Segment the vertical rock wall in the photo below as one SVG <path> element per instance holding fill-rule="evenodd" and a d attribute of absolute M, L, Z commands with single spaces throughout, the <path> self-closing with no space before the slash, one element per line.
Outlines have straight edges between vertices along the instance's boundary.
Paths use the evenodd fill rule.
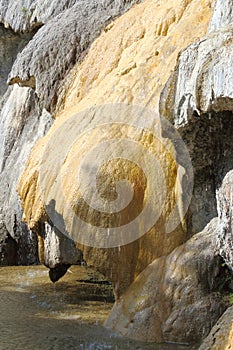
<path fill-rule="evenodd" d="M 0 213 L 1 255 L 2 263 L 32 263 L 37 261 L 35 250 L 35 232 L 39 235 L 41 260 L 51 269 L 51 280 L 59 278 L 70 264 L 80 262 L 83 258 L 113 281 L 117 301 L 106 325 L 124 335 L 151 341 L 172 341 L 197 342 L 207 335 L 214 323 L 227 307 L 226 291 L 218 290 L 224 271 L 220 255 L 232 270 L 232 173 L 232 113 L 233 109 L 232 32 L 232 1 L 217 0 L 210 25 L 209 21 L 215 1 L 178 0 L 166 2 L 147 0 L 134 7 L 124 15 L 113 21 L 115 17 L 129 9 L 137 1 L 56 1 L 47 6 L 39 0 L 35 2 L 0 2 L 1 21 L 16 32 L 39 29 L 11 66 L 11 60 L 1 71 L 3 82 L 10 69 L 8 81 L 11 85 L 5 93 L 6 85 L 2 84 L 2 95 L 0 141 Z M 178 129 L 189 148 L 195 176 L 193 197 L 189 213 L 178 227 L 169 236 L 164 228 L 176 198 L 178 171 L 168 155 L 162 157 L 166 176 L 166 183 L 169 195 L 160 219 L 143 237 L 122 247 L 109 249 L 89 247 L 70 239 L 74 222 L 68 220 L 64 235 L 55 226 L 48 213 L 51 208 L 64 227 L 66 217 L 72 217 L 66 206 L 67 201 L 56 195 L 61 188 L 56 183 L 60 169 L 54 163 L 69 137 L 65 132 L 70 117 L 76 116 L 74 133 L 85 125 L 92 129 L 97 118 L 104 113 L 105 103 L 135 104 L 158 111 Z M 82 135 L 72 146 L 62 165 L 62 173 L 70 175 L 64 179 L 64 193 L 73 210 L 82 215 L 86 213 L 90 223 L 106 224 L 106 217 L 86 208 L 75 186 L 75 169 L 80 165 L 84 152 L 110 136 L 102 126 L 87 137 Z M 137 204 L 133 206 L 133 215 L 139 209 L 147 195 L 145 181 L 139 169 L 118 161 L 122 173 L 108 164 L 99 172 L 100 186 L 103 196 L 115 196 L 105 188 L 107 183 L 114 191 L 111 175 L 116 182 L 126 174 L 134 185 Z M 17 40 L 20 35 L 2 28 L 3 40 L 0 44 L 12 51 L 13 59 L 22 46 Z M 137 140 L 146 148 L 158 154 L 158 146 L 151 136 L 141 133 Z M 133 134 L 131 129 L 124 128 L 119 132 L 112 126 L 110 133 L 112 139 Z M 24 212 L 23 217 L 29 228 L 21 222 L 22 213 L 16 191 L 17 181 Z M 46 204 L 40 187 L 42 178 L 44 192 L 52 194 L 52 201 Z M 57 118 L 53 124 L 52 114 Z"/>
<path fill-rule="evenodd" d="M 130 8 L 135 1 L 55 1 L 50 4 L 39 1 L 0 2 L 0 21 L 5 25 L 0 27 L 0 58 L 1 62 L 0 71 L 2 101 L 0 113 L 0 218 L 2 225 L 1 236 L 5 249 L 7 250 L 6 236 L 13 241 L 17 251 L 11 261 L 12 263 L 25 264 L 38 262 L 37 249 L 37 239 L 35 234 L 27 228 L 26 224 L 22 223 L 22 211 L 16 189 L 18 180 L 32 148 L 36 141 L 47 132 L 53 121 L 52 114 L 48 111 L 55 110 L 58 92 L 63 86 L 63 81 L 66 75 L 76 62 L 82 60 L 90 44 L 109 20 Z M 9 77 L 8 83 L 14 86 L 7 88 L 8 73 Z M 25 31 L 29 34 L 21 34 Z"/>

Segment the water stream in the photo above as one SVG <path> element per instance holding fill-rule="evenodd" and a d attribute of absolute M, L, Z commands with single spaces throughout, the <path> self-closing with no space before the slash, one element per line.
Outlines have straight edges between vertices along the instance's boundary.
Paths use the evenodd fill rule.
<path fill-rule="evenodd" d="M 77 281 L 98 278 L 94 272 L 84 267 L 71 267 L 69 271 L 61 280 L 54 284 L 49 281 L 47 269 L 42 266 L 35 266 L 31 267 L 0 267 L 0 350 L 108 350 L 186 350 L 190 348 L 184 346 L 151 344 L 138 342 L 123 338 L 103 328 L 102 324 L 108 315 L 112 307 L 112 291 L 110 285 L 79 282 Z"/>

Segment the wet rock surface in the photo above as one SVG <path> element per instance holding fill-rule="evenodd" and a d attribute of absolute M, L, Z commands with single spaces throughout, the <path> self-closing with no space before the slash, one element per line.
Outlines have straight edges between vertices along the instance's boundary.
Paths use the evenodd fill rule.
<path fill-rule="evenodd" d="M 233 346 L 233 307 L 229 307 L 225 312 L 213 328 L 208 336 L 204 341 L 200 347 L 199 350 L 232 350 Z"/>
<path fill-rule="evenodd" d="M 218 289 L 224 277 L 232 279 L 231 271 L 222 276 L 222 265 L 226 264 L 232 269 L 232 161 L 232 112 L 233 108 L 232 83 L 232 1 L 213 1 L 181 0 L 165 2 L 146 0 L 131 9 L 119 18 L 115 18 L 130 8 L 136 1 L 83 1 L 53 2 L 48 5 L 39 1 L 6 2 L 0 1 L 0 18 L 5 27 L 11 27 L 14 31 L 31 32 L 36 29 L 36 34 L 14 62 L 9 61 L 1 72 L 3 78 L 0 126 L 0 172 L 1 255 L 2 263 L 37 263 L 37 239 L 38 235 L 40 261 L 50 268 L 51 279 L 55 282 L 68 270 L 70 265 L 84 262 L 105 274 L 105 280 L 113 282 L 116 303 L 105 325 L 124 335 L 145 341 L 200 342 L 228 306 Z M 168 195 L 161 216 L 154 226 L 142 237 L 121 247 L 115 246 L 110 249 L 89 246 L 75 238 L 79 233 L 72 221 L 73 213 L 86 217 L 89 224 L 98 224 L 105 229 L 109 223 L 120 225 L 127 223 L 129 215 L 137 216 L 148 194 L 147 183 L 141 170 L 119 159 L 114 167 L 111 162 L 103 165 L 97 178 L 102 198 L 116 200 L 116 184 L 125 176 L 134 186 L 135 194 L 131 212 L 124 211 L 119 221 L 86 207 L 81 194 L 75 187 L 76 169 L 81 163 L 85 152 L 107 139 L 112 139 L 134 135 L 143 146 L 156 154 L 163 165 Z M 182 168 L 182 159 L 176 158 L 176 164 L 170 159 L 177 149 L 164 154 L 151 135 L 122 127 L 120 131 L 113 125 L 109 131 L 102 127 L 94 129 L 96 116 L 106 114 L 103 105 L 110 104 L 140 105 L 145 112 L 150 106 L 156 113 L 160 107 L 161 114 L 179 130 L 189 149 L 195 176 L 193 197 L 189 211 L 177 228 L 168 234 L 165 227 L 174 206 L 179 186 L 188 173 L 188 169 Z M 95 132 L 80 136 L 73 144 L 59 169 L 57 161 L 70 134 L 62 131 L 70 129 L 74 133 L 85 125 Z M 15 56 L 21 45 L 17 35 L 1 27 L 4 41 L 0 44 Z M 54 214 L 63 228 L 57 228 L 52 221 Z M 62 172 L 62 197 L 57 181 Z M 10 70 L 8 81 L 11 85 L 5 93 L 6 76 Z M 92 231 L 85 230 L 80 235 L 91 237 Z M 75 117 L 75 122 L 67 129 L 69 118 Z M 16 190 L 17 185 L 23 207 L 23 213 Z M 220 339 L 224 322 L 220 320 Z M 219 346 L 230 346 L 227 340 Z M 139 159 L 143 159 L 144 153 L 138 152 Z M 127 111 L 125 121 L 131 115 Z M 231 329 L 229 317 L 227 329 Z M 207 227 L 208 222 L 218 215 Z M 182 212 L 182 202 L 178 209 Z"/>
<path fill-rule="evenodd" d="M 138 339 L 160 342 L 164 341 L 193 343 L 209 333 L 214 323 L 216 322 L 227 306 L 217 292 L 216 286 L 220 269 L 220 259 L 217 252 L 215 239 L 217 232 L 218 219 L 214 218 L 210 223 L 202 232 L 197 234 L 183 245 L 175 249 L 170 255 L 157 259 L 144 270 L 115 304 L 108 319 L 105 323 L 106 327 L 121 333 L 123 335 Z"/>
<path fill-rule="evenodd" d="M 58 90 L 58 85 L 62 86 L 61 81 L 76 62 L 85 56 L 85 51 L 109 19 L 128 9 L 135 1 L 121 1 L 115 6 L 113 1 L 99 2 L 73 1 L 59 2 L 48 4 L 39 1 L 23 2 L 0 2 L 0 17 L 5 26 L 14 30 L 1 28 L 0 56 L 5 64 L 1 64 L 1 91 L 3 95 L 0 111 L 0 193 L 1 197 L 0 208 L 2 219 L 6 227 L 6 232 L 17 242 L 19 251 L 17 258 L 17 263 L 22 264 L 38 263 L 37 244 L 36 234 L 31 231 L 22 222 L 23 215 L 16 189 L 19 177 L 35 142 L 47 132 L 53 121 L 52 116 L 48 111 L 51 105 L 55 106 Z M 7 76 L 10 71 L 10 83 L 14 77 L 15 84 L 5 92 Z M 36 30 L 48 21 L 48 23 L 35 34 Z M 18 32 L 27 31 L 31 34 L 14 33 L 13 30 Z M 76 4 L 76 7 L 69 12 L 68 8 Z M 29 42 L 26 48 L 22 51 L 28 40 Z M 16 60 L 16 53 L 21 51 Z M 52 18 L 59 15 L 56 20 Z M 52 35 L 55 30 L 56 36 Z"/>
<path fill-rule="evenodd" d="M 232 221 L 233 217 L 232 212 L 233 178 L 233 173 L 231 170 L 225 177 L 223 181 L 222 185 L 219 189 L 217 196 L 218 200 L 218 212 L 220 220 L 219 225 L 219 230 L 217 240 L 217 242 L 220 253 L 224 259 L 231 270 L 233 271 L 233 232 Z"/>
<path fill-rule="evenodd" d="M 96 105 L 110 103 L 115 101 L 119 102 L 140 104 L 144 107 L 151 98 L 151 107 L 156 106 L 163 84 L 169 76 L 169 73 L 175 65 L 177 55 L 180 49 L 184 47 L 193 40 L 205 33 L 211 12 L 211 3 L 207 1 L 198 5 L 194 0 L 189 3 L 179 2 L 179 6 L 175 10 L 170 10 L 171 2 L 166 3 L 166 6 L 158 11 L 158 4 L 151 1 L 145 1 L 129 11 L 107 27 L 99 38 L 94 42 L 82 64 L 78 63 L 70 73 L 69 78 L 71 82 L 64 101 L 66 108 L 63 113 L 59 114 L 54 125 L 45 139 L 39 141 L 29 161 L 30 163 L 22 176 L 19 186 L 19 190 L 24 208 L 25 218 L 31 228 L 36 227 L 36 222 L 42 222 L 46 220 L 46 209 L 40 197 L 38 176 L 41 160 L 40 155 L 49 140 L 57 141 L 56 135 L 63 136 L 58 130 L 62 126 L 62 122 L 75 115 L 81 110 Z M 170 251 L 185 240 L 185 232 L 181 226 L 169 237 L 164 234 L 164 222 L 162 218 L 156 227 L 144 238 L 120 249 L 116 248 L 107 250 L 95 249 L 79 246 L 83 252 L 85 261 L 92 266 L 96 266 L 101 272 L 106 274 L 114 283 L 117 297 L 126 289 L 137 275 L 155 258 Z M 101 109 L 96 112 L 94 107 L 93 112 L 87 111 L 80 115 L 80 124 L 79 129 L 86 125 L 91 128 L 92 114 L 96 113 L 101 115 Z M 41 171 L 42 180 L 49 193 L 60 193 L 53 181 L 46 185 L 46 172 Z M 69 198 L 76 195 L 73 189 L 75 177 L 66 180 L 65 191 Z M 78 158 L 74 162 L 71 156 L 64 165 L 64 170 L 72 174 L 75 167 L 79 165 Z M 56 204 L 56 210 L 60 216 L 67 203 L 59 195 Z M 104 135 L 102 131 L 97 135 L 93 135 L 86 147 L 98 143 Z M 143 196 L 140 181 L 137 181 L 139 185 L 137 190 L 140 200 L 134 210 L 139 210 Z M 174 170 L 174 177 L 167 177 L 168 187 L 171 189 L 176 180 L 175 169 Z M 185 31 L 181 41 L 177 40 L 177 31 Z M 128 177 L 136 180 L 137 172 L 130 174 L 130 166 Z M 149 138 L 142 136 L 142 144 L 149 144 Z M 75 146 L 81 157 L 80 153 L 82 140 Z M 165 207 L 164 216 L 170 213 L 169 204 Z M 175 188 L 171 192 L 171 202 L 174 203 Z M 90 212 L 89 219 L 97 222 L 100 218 L 93 216 L 93 219 Z M 135 44 L 138 44 L 138 53 L 134 60 Z M 196 31 L 190 29 L 189 20 L 195 25 Z M 64 149 L 60 141 L 58 147 L 62 153 Z M 54 176 L 59 173 L 59 168 L 53 171 L 51 167 Z M 49 164 L 47 155 L 47 166 L 53 165 L 54 160 Z M 164 64 L 165 60 L 169 61 L 168 68 Z M 151 86 L 144 85 L 148 79 Z M 113 130 L 112 137 L 118 134 Z M 205 12 L 205 17 L 199 15 Z M 166 163 L 166 156 L 162 161 Z M 83 206 L 83 213 L 87 210 Z M 27 194 L 34 192 L 33 196 Z M 135 18 L 141 19 L 135 22 Z"/>
<path fill-rule="evenodd" d="M 232 14 L 232 3 L 219 1 L 216 2 L 208 33 L 199 41 L 187 47 L 179 56 L 176 67 L 161 95 L 160 104 L 160 110 L 162 115 L 170 120 L 179 130 L 189 149 L 193 165 L 195 177 L 194 192 L 191 205 L 192 218 L 189 223 L 191 232 L 194 233 L 203 228 L 217 213 L 217 204 L 216 195 L 226 175 L 232 168 L 232 112 L 233 108 L 232 83 L 232 63 L 233 59 L 232 54 L 233 43 L 232 30 L 233 21 Z M 223 251 L 229 243 L 228 239 Z M 231 216 L 228 210 L 227 217 Z M 223 212 L 218 213 L 221 217 Z M 232 248 L 229 245 L 228 250 Z M 223 243 L 224 238 L 219 246 Z"/>

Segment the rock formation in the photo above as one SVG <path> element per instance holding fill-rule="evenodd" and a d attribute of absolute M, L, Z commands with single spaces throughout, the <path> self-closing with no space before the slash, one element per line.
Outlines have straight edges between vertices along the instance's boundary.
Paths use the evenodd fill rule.
<path fill-rule="evenodd" d="M 219 189 L 217 194 L 218 202 L 218 212 L 220 220 L 217 242 L 218 248 L 221 255 L 224 259 L 230 269 L 233 270 L 233 244 L 232 221 L 232 187 L 232 172 L 230 170 L 224 178 L 222 185 Z"/>
<path fill-rule="evenodd" d="M 116 302 L 108 320 L 106 322 L 106 326 L 127 336 L 142 340 L 161 342 L 165 341 L 176 342 L 185 342 L 192 343 L 202 338 L 203 334 L 208 334 L 214 324 L 222 313 L 225 307 L 224 302 L 216 292 L 216 284 L 220 271 L 220 267 L 219 258 L 215 243 L 216 229 L 218 219 L 214 218 L 202 232 L 195 235 L 188 241 L 174 250 L 168 256 L 164 256 L 156 260 L 145 268 L 135 281 L 131 285 L 123 296 Z"/>
<path fill-rule="evenodd" d="M 114 1 L 97 2 L 81 1 L 58 1 L 48 5 L 40 1 L 28 3 L 28 1 L 17 3 L 13 1 L 0 3 L 0 18 L 5 27 L 1 27 L 2 34 L 0 44 L 2 45 L 0 50 L 3 61 L 1 65 L 1 88 L 3 93 L 1 110 L 0 159 L 1 168 L 0 179 L 0 218 L 6 228 L 3 238 L 10 235 L 18 246 L 18 255 L 16 262 L 21 264 L 34 263 L 38 261 L 36 250 L 37 240 L 33 231 L 29 232 L 26 225 L 22 223 L 22 211 L 16 191 L 18 179 L 25 165 L 30 152 L 35 142 L 45 134 L 53 122 L 52 116 L 49 111 L 56 103 L 59 87 L 63 86 L 63 80 L 68 72 L 76 62 L 82 60 L 88 47 L 101 30 L 111 19 L 128 9 L 136 1 L 125 1 L 121 0 L 115 5 Z M 6 90 L 6 81 L 9 72 L 9 84 L 18 83 Z M 51 35 L 55 29 L 57 36 Z M 21 34 L 25 31 L 29 34 Z M 21 53 L 16 57 L 18 51 Z"/>
<path fill-rule="evenodd" d="M 6 37 L 0 43 L 12 53 L 12 58 L 1 71 L 1 80 L 6 81 L 7 72 L 10 88 L 2 87 L 0 150 L 1 173 L 0 180 L 2 253 L 10 238 L 13 257 L 18 262 L 36 262 L 35 251 L 28 252 L 38 236 L 40 261 L 50 268 L 50 277 L 54 281 L 64 274 L 70 264 L 79 264 L 82 260 L 97 269 L 113 282 L 116 303 L 105 325 L 126 336 L 149 341 L 164 341 L 198 343 L 205 338 L 228 305 L 232 286 L 233 251 L 232 242 L 232 131 L 233 92 L 232 49 L 233 4 L 231 0 L 194 0 L 160 1 L 56 1 L 48 6 L 39 1 L 17 3 L 0 1 L 0 17 Z M 138 226 L 129 226 L 142 212 L 152 192 L 158 195 L 150 202 L 146 221 L 139 221 Z M 223 334 L 214 328 L 205 342 L 210 349 L 214 349 L 213 337 L 217 334 L 216 345 Z M 191 167 L 184 145 L 172 125 L 178 130 L 187 147 L 192 163 Z M 192 169 L 194 173 L 193 195 L 188 212 L 186 206 L 191 197 Z M 229 320 L 230 308 L 219 322 L 219 328 L 225 325 L 225 317 Z M 116 240 L 111 240 L 112 229 L 121 228 Z M 23 219 L 17 194 L 16 186 L 23 206 Z M 230 338 L 224 340 L 223 350 L 229 345 Z M 26 34 L 31 41 L 20 44 Z M 119 207 L 117 216 L 113 204 Z M 100 205 L 111 211 L 100 210 Z M 126 139 L 131 141 L 131 147 L 126 143 Z M 122 200 L 118 200 L 119 194 L 123 194 Z M 132 157 L 136 149 L 137 158 Z M 95 194 L 99 191 L 100 199 Z"/>
<path fill-rule="evenodd" d="M 175 64 L 177 55 L 180 49 L 204 34 L 208 24 L 207 18 L 211 13 L 211 7 L 209 1 L 197 6 L 196 2 L 184 3 L 180 2 L 176 9 L 172 10 L 170 1 L 158 13 L 158 3 L 146 0 L 106 27 L 101 36 L 93 43 L 83 63 L 78 63 L 70 73 L 70 81 L 74 83 L 69 87 L 65 101 L 65 110 L 57 117 L 53 128 L 51 128 L 45 139 L 41 140 L 37 145 L 19 184 L 19 190 L 24 209 L 25 218 L 30 228 L 35 230 L 38 222 L 46 221 L 45 207 L 40 195 L 40 182 L 38 178 L 38 170 L 43 159 L 40 155 L 44 149 L 45 145 L 57 139 L 57 135 L 64 136 L 58 131 L 61 124 L 80 111 L 88 107 L 105 103 L 118 102 L 138 104 L 150 107 L 156 107 L 160 92 Z M 83 252 L 85 260 L 90 264 L 96 266 L 114 282 L 116 295 L 119 296 L 142 270 L 157 257 L 168 253 L 175 247 L 185 241 L 185 233 L 182 228 L 178 228 L 173 235 L 167 237 L 164 233 L 164 219 L 155 228 L 144 237 L 128 246 L 124 246 L 119 252 L 117 248 L 102 251 L 79 247 Z M 76 117 L 90 128 L 92 117 L 88 111 Z M 52 192 L 57 194 L 57 189 L 53 185 L 60 168 L 54 168 L 54 158 L 50 169 L 55 177 L 51 178 Z M 64 212 L 66 203 L 62 200 L 55 205 L 59 215 Z M 66 190 L 70 197 L 76 194 L 71 191 L 75 179 L 69 179 Z M 95 134 L 89 141 L 91 146 L 95 141 L 96 145 L 102 140 Z M 73 164 L 71 158 L 63 170 L 72 173 L 69 163 Z M 177 37 L 177 30 L 185 33 L 180 41 Z M 193 21 L 196 31 L 190 28 L 189 20 Z M 41 171 L 42 182 L 48 173 Z M 174 187 L 175 176 L 168 188 Z M 94 110 L 93 114 L 101 114 L 101 110 Z M 28 194 L 36 190 L 35 195 L 32 196 Z M 200 16 L 201 11 L 205 13 L 206 17 Z M 137 55 L 134 54 L 137 42 Z M 58 147 L 64 148 L 60 142 Z M 81 145 L 77 143 L 77 150 Z M 167 66 L 163 64 L 168 61 Z M 74 165 L 78 166 L 78 161 Z"/>
<path fill-rule="evenodd" d="M 218 350 L 223 349 L 232 350 L 233 346 L 233 319 L 232 315 L 233 311 L 233 307 L 230 307 L 223 315 L 216 324 L 211 331 L 211 332 L 200 347 L 199 350 Z"/>

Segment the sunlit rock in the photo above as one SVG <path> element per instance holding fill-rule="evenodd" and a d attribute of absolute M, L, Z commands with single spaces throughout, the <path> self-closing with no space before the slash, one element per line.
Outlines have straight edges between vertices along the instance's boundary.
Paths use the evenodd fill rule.
<path fill-rule="evenodd" d="M 38 262 L 36 250 L 37 240 L 34 233 L 28 230 L 26 225 L 22 221 L 22 211 L 16 191 L 16 184 L 31 150 L 37 139 L 43 137 L 52 123 L 52 116 L 48 111 L 52 106 L 55 108 L 58 91 L 58 86 L 63 86 L 62 81 L 74 64 L 84 58 L 86 49 L 104 26 L 109 22 L 111 16 L 116 16 L 129 8 L 135 1 L 119 1 L 115 7 L 113 1 L 89 2 L 77 2 L 73 11 L 67 8 L 74 6 L 75 1 L 57 1 L 50 3 L 38 1 L 23 1 L 19 2 L 11 1 L 0 1 L 0 20 L 8 29 L 1 27 L 0 52 L 0 77 L 1 81 L 0 94 L 6 92 L 2 99 L 0 115 L 0 210 L 6 229 L 6 234 L 10 234 L 17 241 L 19 250 L 18 263 L 24 264 Z M 7 76 L 10 71 L 10 83 L 15 85 L 7 89 Z M 27 31 L 29 34 L 14 33 L 13 30 L 17 32 Z M 44 28 L 38 29 L 45 23 Z M 74 262 L 73 257 L 69 261 Z M 26 49 L 22 50 L 27 43 Z M 15 62 L 16 54 L 19 53 Z M 12 64 L 14 67 L 11 72 Z"/>
<path fill-rule="evenodd" d="M 215 243 L 216 231 L 218 220 L 216 217 L 202 232 L 197 234 L 183 245 L 177 248 L 169 255 L 157 259 L 144 270 L 115 304 L 111 313 L 105 324 L 109 328 L 121 333 L 122 335 L 142 340 L 161 342 L 165 341 L 178 342 L 196 342 L 208 334 L 214 323 L 222 313 L 227 305 L 216 292 L 216 286 L 218 281 L 220 270 L 219 258 Z"/>
<path fill-rule="evenodd" d="M 199 348 L 199 350 L 232 350 L 233 346 L 233 307 L 230 307 L 223 315 L 218 321 L 211 331 L 210 333 Z"/>
<path fill-rule="evenodd" d="M 55 180 L 60 169 L 52 166 L 57 162 L 53 152 L 60 154 L 64 149 L 64 143 L 68 137 L 62 128 L 66 128 L 66 123 L 78 113 L 77 120 L 81 127 L 93 128 L 93 121 L 96 111 L 100 114 L 102 105 L 120 103 L 152 107 L 157 111 L 160 92 L 175 65 L 177 56 L 180 50 L 192 42 L 203 36 L 207 29 L 213 3 L 207 0 L 201 3 L 194 1 L 185 2 L 179 1 L 174 9 L 172 0 L 164 3 L 147 0 L 133 8 L 124 15 L 108 25 L 97 40 L 93 43 L 85 59 L 82 64 L 77 64 L 67 77 L 67 81 L 64 88 L 67 94 L 61 94 L 58 105 L 65 104 L 65 110 L 57 116 L 55 123 L 46 137 L 38 142 L 31 156 L 27 167 L 21 178 L 18 188 L 24 209 L 24 220 L 40 234 L 36 224 L 48 220 L 49 203 L 44 203 L 44 193 L 57 193 Z M 186 239 L 186 227 L 185 219 L 172 235 L 165 234 L 165 227 L 166 219 L 174 206 L 177 178 L 176 165 L 162 154 L 162 162 L 168 166 L 165 175 L 169 195 L 161 218 L 147 234 L 136 241 L 120 248 L 116 247 L 107 250 L 102 248 L 95 249 L 91 247 L 79 245 L 84 255 L 84 260 L 106 274 L 108 278 L 114 282 L 116 295 L 119 296 L 145 267 L 157 257 L 168 253 Z M 73 216 L 74 202 L 80 197 L 75 188 L 76 182 L 75 176 L 71 170 L 78 169 L 85 151 L 95 146 L 105 138 L 115 137 L 120 132 L 112 130 L 108 135 L 106 130 L 96 129 L 89 138 L 77 139 L 62 167 L 62 173 L 71 175 L 64 178 L 64 193 L 68 200 L 64 200 L 61 195 L 56 201 L 56 210 L 61 217 Z M 100 175 L 100 183 L 108 185 L 108 173 L 110 179 L 114 180 L 114 173 L 117 169 L 117 163 L 114 167 L 106 166 L 107 174 Z M 53 157 L 47 177 L 41 156 L 44 153 Z M 139 211 L 145 192 L 142 184 L 136 190 L 139 200 L 134 210 Z M 146 149 L 150 148 L 150 136 L 138 134 L 137 138 Z M 142 178 L 141 173 L 133 173 L 128 164 L 124 171 L 133 184 L 135 175 L 138 179 Z M 91 221 L 99 221 L 100 217 L 90 212 L 85 216 Z M 49 151 L 58 136 L 60 141 L 51 153 Z M 122 137 L 129 135 L 127 129 L 122 128 Z M 70 204 L 73 210 L 66 211 L 66 201 Z M 96 105 L 100 105 L 100 109 L 93 107 L 93 112 L 86 109 Z M 85 213 L 84 205 L 80 210 L 76 208 L 78 213 Z M 43 190 L 41 194 L 40 183 L 42 174 Z M 130 115 L 127 111 L 125 121 L 129 120 Z M 125 174 L 120 172 L 115 181 Z M 72 223 L 69 219 L 68 227 L 72 227 Z M 73 232 L 68 228 L 68 235 Z M 152 149 L 158 149 L 152 144 Z M 141 236 L 145 231 L 141 230 Z"/>

